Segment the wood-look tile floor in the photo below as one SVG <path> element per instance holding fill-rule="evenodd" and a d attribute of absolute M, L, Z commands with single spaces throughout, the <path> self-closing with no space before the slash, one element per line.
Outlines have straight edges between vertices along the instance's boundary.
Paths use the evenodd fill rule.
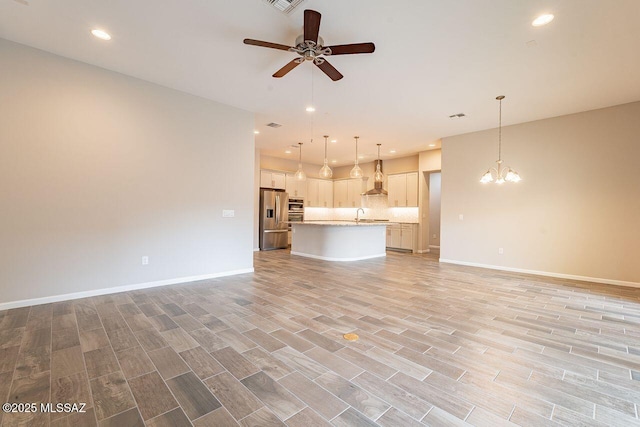
<path fill-rule="evenodd" d="M 255 253 L 255 273 L 186 284 L 16 309 L 0 312 L 0 401 L 5 402 L 87 402 L 86 414 L 0 414 L 1 425 L 56 426 L 287 426 L 540 425 L 640 425 L 640 290 L 439 264 L 434 256 L 391 253 L 384 259 L 347 263 L 332 263 L 296 257 L 283 250 Z M 344 333 L 357 333 L 361 339 L 352 343 L 341 338 Z"/>

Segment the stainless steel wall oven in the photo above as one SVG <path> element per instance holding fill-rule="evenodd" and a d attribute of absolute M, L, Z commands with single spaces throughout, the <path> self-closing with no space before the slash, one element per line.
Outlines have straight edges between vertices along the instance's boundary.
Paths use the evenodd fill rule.
<path fill-rule="evenodd" d="M 290 198 L 289 200 L 288 207 L 289 221 L 298 222 L 302 222 L 304 219 L 304 199 L 298 198 Z M 289 230 L 291 227 L 289 224 Z"/>

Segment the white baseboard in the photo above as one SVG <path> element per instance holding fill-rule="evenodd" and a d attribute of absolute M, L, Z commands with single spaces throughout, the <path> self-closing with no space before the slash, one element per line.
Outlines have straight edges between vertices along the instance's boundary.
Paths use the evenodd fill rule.
<path fill-rule="evenodd" d="M 440 246 L 438 245 L 429 245 L 429 248 L 434 249 L 440 249 Z"/>
<path fill-rule="evenodd" d="M 0 311 L 15 308 L 63 301 L 110 294 L 143 289 L 184 283 L 234 275 L 249 273 L 254 272 L 254 268 L 241 269 L 204 275 L 193 276 L 162 280 L 158 281 L 135 284 L 85 291 L 52 296 L 0 303 Z"/>
<path fill-rule="evenodd" d="M 640 282 L 634 282 L 610 279 L 598 278 L 560 273 L 524 269 L 476 263 L 439 258 L 439 262 L 460 265 L 489 269 L 513 272 L 529 274 L 550 277 L 560 278 L 597 283 L 640 288 Z"/>
<path fill-rule="evenodd" d="M 295 255 L 305 257 L 323 260 L 328 261 L 336 261 L 340 262 L 347 261 L 356 261 L 370 259 L 374 258 L 385 257 L 386 253 L 371 255 L 362 257 L 350 258 L 339 258 L 327 257 L 299 252 L 291 251 L 291 255 Z"/>
<path fill-rule="evenodd" d="M 416 250 L 416 253 L 421 254 L 425 253 L 429 253 L 432 251 L 429 249 L 423 249 L 419 250 Z"/>

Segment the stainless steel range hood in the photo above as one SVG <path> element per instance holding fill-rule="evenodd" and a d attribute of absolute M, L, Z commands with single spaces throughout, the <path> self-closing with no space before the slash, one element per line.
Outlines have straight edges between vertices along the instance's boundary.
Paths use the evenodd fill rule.
<path fill-rule="evenodd" d="M 370 195 L 381 196 L 385 195 L 383 196 L 389 195 L 387 191 L 383 189 L 383 183 L 381 182 L 374 182 L 374 188 L 362 194 L 363 195 L 372 196 Z M 374 165 L 377 169 L 377 165 L 380 164 L 380 169 L 382 172 L 382 160 L 376 160 L 376 161 Z"/>

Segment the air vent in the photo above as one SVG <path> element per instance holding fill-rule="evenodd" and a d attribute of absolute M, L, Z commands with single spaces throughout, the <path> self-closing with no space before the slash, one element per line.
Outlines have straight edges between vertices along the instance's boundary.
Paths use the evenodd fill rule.
<path fill-rule="evenodd" d="M 286 14 L 290 14 L 294 9 L 306 0 L 262 0 L 266 3 L 271 5 L 280 11 Z"/>
<path fill-rule="evenodd" d="M 467 116 L 463 113 L 459 113 L 448 116 L 451 119 L 457 119 L 466 117 Z"/>
<path fill-rule="evenodd" d="M 283 125 L 276 123 L 273 122 L 266 124 L 266 126 L 274 128 L 278 128 L 282 126 Z"/>

